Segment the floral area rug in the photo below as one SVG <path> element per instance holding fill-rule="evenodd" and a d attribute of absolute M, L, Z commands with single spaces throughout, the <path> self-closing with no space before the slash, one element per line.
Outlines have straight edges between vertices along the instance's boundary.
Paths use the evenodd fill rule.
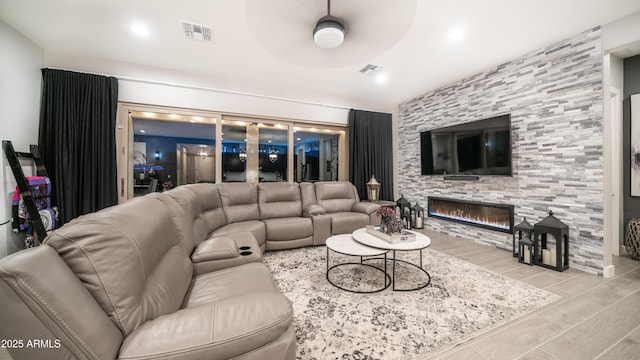
<path fill-rule="evenodd" d="M 325 246 L 266 252 L 263 261 L 271 270 L 280 289 L 293 303 L 295 328 L 298 346 L 296 359 L 352 359 L 356 360 L 426 359 L 558 299 L 556 295 L 445 254 L 429 249 L 423 250 L 423 265 L 431 277 L 431 283 L 423 289 L 408 292 L 392 291 L 390 287 L 380 292 L 368 294 L 353 293 L 336 288 L 326 280 L 327 250 Z M 346 265 L 331 269 L 330 277 L 333 282 L 347 288 L 357 290 L 369 290 L 384 286 L 384 274 L 370 266 Z M 415 287 L 428 281 L 427 276 L 415 268 L 402 263 L 396 263 L 396 287 L 401 288 Z M 331 251 L 329 255 L 331 264 L 358 262 L 359 258 L 340 255 Z M 419 263 L 419 251 L 398 253 L 398 258 L 415 263 Z M 366 263 L 382 267 L 383 260 L 372 260 Z M 388 271 L 391 272 L 391 263 L 387 261 Z"/>

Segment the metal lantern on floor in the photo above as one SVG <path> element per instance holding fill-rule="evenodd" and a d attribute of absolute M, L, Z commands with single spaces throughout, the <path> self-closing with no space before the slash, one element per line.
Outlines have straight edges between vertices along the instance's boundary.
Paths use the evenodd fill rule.
<path fill-rule="evenodd" d="M 410 211 L 411 217 L 411 228 L 418 229 L 423 229 L 424 227 L 424 208 L 422 208 L 416 201 L 416 203 L 413 207 L 412 206 Z"/>
<path fill-rule="evenodd" d="M 530 238 L 525 238 L 519 241 L 519 249 L 518 256 L 519 262 L 524 263 L 531 265 L 534 265 L 535 257 L 534 255 L 536 251 L 535 246 L 535 242 Z"/>
<path fill-rule="evenodd" d="M 525 216 L 524 219 L 519 225 L 514 226 L 513 239 L 513 257 L 518 257 L 519 251 L 519 247 L 517 244 L 524 238 L 528 238 L 531 240 L 533 236 L 533 231 L 534 227 L 527 221 Z"/>
<path fill-rule="evenodd" d="M 410 211 L 411 205 L 409 201 L 404 198 L 402 194 L 401 193 L 401 197 L 396 201 L 396 206 L 399 217 L 401 220 L 403 224 L 404 228 L 409 228 L 410 224 Z"/>
<path fill-rule="evenodd" d="M 558 271 L 563 271 L 569 268 L 569 230 L 568 226 L 553 216 L 551 209 L 547 217 L 534 225 L 534 242 L 538 245 L 536 249 L 536 259 L 540 260 L 535 264 Z M 548 243 L 548 234 L 553 236 L 555 243 L 554 245 Z"/>
<path fill-rule="evenodd" d="M 374 175 L 373 174 L 370 180 L 366 185 L 367 189 L 367 193 L 369 201 L 375 201 L 379 200 L 380 194 L 380 189 L 381 185 L 376 179 Z"/>

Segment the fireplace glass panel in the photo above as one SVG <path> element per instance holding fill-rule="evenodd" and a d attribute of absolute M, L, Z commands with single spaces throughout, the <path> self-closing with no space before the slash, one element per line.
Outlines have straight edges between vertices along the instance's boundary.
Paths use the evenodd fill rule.
<path fill-rule="evenodd" d="M 428 216 L 458 222 L 489 229 L 503 232 L 512 233 L 513 225 L 513 205 L 494 204 L 438 198 L 429 198 L 428 207 Z"/>

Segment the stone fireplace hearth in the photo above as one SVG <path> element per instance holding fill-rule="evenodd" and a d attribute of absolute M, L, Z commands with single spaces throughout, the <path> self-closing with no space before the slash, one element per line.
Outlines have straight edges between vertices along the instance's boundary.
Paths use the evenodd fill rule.
<path fill-rule="evenodd" d="M 489 203 L 478 202 L 463 200 L 433 197 L 428 197 L 428 216 L 431 217 L 462 223 L 469 225 L 506 233 L 513 233 L 514 221 L 514 206 L 512 205 Z"/>

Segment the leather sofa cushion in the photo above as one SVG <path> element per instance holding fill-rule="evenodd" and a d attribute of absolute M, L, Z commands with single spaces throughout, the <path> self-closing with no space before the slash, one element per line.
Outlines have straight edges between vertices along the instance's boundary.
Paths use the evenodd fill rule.
<path fill-rule="evenodd" d="M 197 243 L 206 239 L 210 233 L 227 224 L 227 219 L 224 211 L 222 207 L 222 202 L 217 185 L 209 183 L 202 183 L 198 184 L 191 184 L 187 186 L 196 196 L 197 201 L 199 205 L 199 214 L 195 217 L 193 226 L 196 240 Z"/>
<path fill-rule="evenodd" d="M 193 273 L 193 266 L 179 240 L 179 234 L 167 207 L 155 197 L 145 196 L 132 199 L 122 204 L 80 217 L 66 224 L 45 239 L 44 243 L 55 249 L 65 262 L 82 282 L 115 324 L 126 335 L 148 320 L 177 311 L 183 300 Z"/>
<path fill-rule="evenodd" d="M 266 238 L 266 232 L 265 225 L 262 221 L 256 220 L 246 221 L 234 223 L 226 225 L 210 234 L 209 237 L 218 236 L 230 236 L 235 233 L 242 232 L 251 232 L 255 238 L 258 244 L 261 248 L 264 246 Z"/>
<path fill-rule="evenodd" d="M 300 191 L 303 208 L 306 208 L 311 205 L 317 205 L 317 202 L 314 183 L 304 182 L 299 184 Z"/>
<path fill-rule="evenodd" d="M 269 270 L 263 263 L 257 262 L 254 262 L 225 269 L 196 276 L 192 281 L 183 305 L 184 308 L 195 307 L 217 301 L 221 299 L 258 292 L 278 291 L 271 274 Z M 257 297 L 256 301 L 261 301 Z"/>
<path fill-rule="evenodd" d="M 187 187 L 195 193 L 197 198 L 200 210 L 204 211 L 212 209 L 217 209 L 222 207 L 222 202 L 219 194 L 217 185 L 210 183 L 200 183 L 196 184 L 191 184 Z"/>
<path fill-rule="evenodd" d="M 266 227 L 266 238 L 268 241 L 289 240 L 293 240 L 311 237 L 313 234 L 313 224 L 311 218 L 297 217 L 291 217 L 289 218 L 276 218 L 263 220 Z"/>
<path fill-rule="evenodd" d="M 232 258 L 239 256 L 239 250 L 235 241 L 228 237 L 215 237 L 217 238 L 210 239 L 203 242 L 196 248 L 191 257 L 191 258 L 194 263 L 199 262 Z"/>
<path fill-rule="evenodd" d="M 223 298 L 195 307 L 189 307 L 146 323 L 124 340 L 118 359 L 228 359 L 240 357 L 264 346 L 277 339 L 288 330 L 293 320 L 293 312 L 291 304 L 285 296 L 275 291 L 253 292 Z"/>
<path fill-rule="evenodd" d="M 348 234 L 358 229 L 366 226 L 370 224 L 370 218 L 367 214 L 352 212 L 340 212 L 336 213 L 332 213 L 328 214 L 331 218 L 331 231 L 333 235 L 340 234 Z"/>
<path fill-rule="evenodd" d="M 260 216 L 258 204 L 258 188 L 256 184 L 246 183 L 223 183 L 218 185 L 218 188 L 222 202 L 223 207 L 227 220 L 228 224 L 251 220 L 259 220 Z"/>
<path fill-rule="evenodd" d="M 260 214 L 261 219 L 279 218 L 286 217 L 298 217 L 302 216 L 302 204 L 299 186 L 297 183 L 261 183 L 258 185 L 259 193 L 258 195 Z"/>
<path fill-rule="evenodd" d="M 352 210 L 353 205 L 360 201 L 355 191 L 355 187 L 349 182 L 343 181 L 337 182 L 319 182 L 315 183 L 316 196 L 317 200 L 317 204 L 324 208 L 327 213 L 342 212 L 348 212 Z"/>
<path fill-rule="evenodd" d="M 8 349 L 15 359 L 46 359 L 79 358 L 112 359 L 116 358 L 118 349 L 123 339 L 122 333 L 107 316 L 86 288 L 55 251 L 49 246 L 44 245 L 18 252 L 0 260 L 0 307 L 0 339 L 42 339 L 59 339 L 64 345 L 58 348 L 49 348 L 27 347 Z"/>
<path fill-rule="evenodd" d="M 196 245 L 193 223 L 193 218 L 191 206 L 193 203 L 187 198 L 180 196 L 180 202 L 173 197 L 164 195 L 163 193 L 154 192 L 147 195 L 147 197 L 152 197 L 163 203 L 166 207 L 170 214 L 176 227 L 178 238 L 184 249 L 186 254 L 190 254 Z M 182 193 L 188 195 L 195 201 L 195 195 L 190 191 L 186 189 L 180 189 Z"/>

